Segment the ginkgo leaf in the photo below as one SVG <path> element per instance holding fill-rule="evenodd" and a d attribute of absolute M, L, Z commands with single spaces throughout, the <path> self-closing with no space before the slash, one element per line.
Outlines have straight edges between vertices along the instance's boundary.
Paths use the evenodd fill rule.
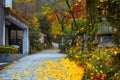
<path fill-rule="evenodd" d="M 24 71 L 24 75 L 29 75 L 30 73 L 30 71 Z"/>
<path fill-rule="evenodd" d="M 13 73 L 10 77 L 13 79 L 14 77 L 15 79 L 15 75 Z"/>
<path fill-rule="evenodd" d="M 78 2 L 81 2 L 83 0 L 78 0 Z"/>

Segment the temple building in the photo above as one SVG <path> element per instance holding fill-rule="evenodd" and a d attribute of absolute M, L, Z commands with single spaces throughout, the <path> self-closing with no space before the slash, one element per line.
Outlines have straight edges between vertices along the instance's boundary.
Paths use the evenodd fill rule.
<path fill-rule="evenodd" d="M 10 45 L 17 46 L 18 49 L 19 47 L 19 52 L 23 54 L 25 54 L 29 53 L 29 38 L 28 34 L 29 30 L 27 23 L 28 24 L 26 20 L 16 13 L 12 8 L 12 0 L 0 0 L 0 45 Z"/>

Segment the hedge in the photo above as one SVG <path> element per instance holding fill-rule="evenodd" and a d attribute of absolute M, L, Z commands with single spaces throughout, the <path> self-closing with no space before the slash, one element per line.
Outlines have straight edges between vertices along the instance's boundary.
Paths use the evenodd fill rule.
<path fill-rule="evenodd" d="M 4 46 L 0 45 L 0 54 L 16 54 L 18 51 L 18 49 L 12 46 Z"/>

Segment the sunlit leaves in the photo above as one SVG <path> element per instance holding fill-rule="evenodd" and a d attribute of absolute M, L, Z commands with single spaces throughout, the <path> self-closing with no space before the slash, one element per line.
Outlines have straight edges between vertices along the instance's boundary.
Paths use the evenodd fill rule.
<path fill-rule="evenodd" d="M 38 19 L 35 17 L 34 18 L 33 16 L 32 21 L 34 24 L 39 24 Z"/>
<path fill-rule="evenodd" d="M 78 2 L 81 2 L 83 0 L 78 0 Z"/>
<path fill-rule="evenodd" d="M 38 7 L 38 14 L 46 16 L 49 16 L 49 14 L 47 13 L 51 12 L 51 9 L 47 3 L 43 3 L 45 4 Z"/>
<path fill-rule="evenodd" d="M 109 0 L 107 0 L 100 0 L 100 2 L 105 2 Z"/>
<path fill-rule="evenodd" d="M 57 18 L 55 14 L 52 10 L 49 10 L 48 14 L 47 12 L 48 18 L 48 19 L 51 23 L 56 20 L 57 20 Z"/>
<path fill-rule="evenodd" d="M 53 21 L 55 22 L 52 22 L 52 25 L 50 29 L 51 33 L 51 35 L 61 35 L 61 30 L 62 30 L 60 25 L 57 21 Z"/>

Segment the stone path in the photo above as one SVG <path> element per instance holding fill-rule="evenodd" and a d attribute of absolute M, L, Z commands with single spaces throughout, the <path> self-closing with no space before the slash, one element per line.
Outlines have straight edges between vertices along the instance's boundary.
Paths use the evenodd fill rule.
<path fill-rule="evenodd" d="M 66 56 L 65 54 L 58 53 L 58 50 L 56 49 L 48 49 L 50 50 L 46 50 L 42 52 L 31 55 L 24 57 L 21 59 L 17 61 L 16 61 L 12 64 L 5 68 L 4 70 L 0 71 L 0 80 L 70 80 L 66 77 L 65 79 L 65 76 L 66 76 L 70 77 L 70 72 L 69 72 L 71 68 L 70 69 L 71 65 L 75 65 L 73 63 L 70 63 L 69 66 L 65 66 L 65 65 L 70 62 L 67 59 L 65 62 L 63 62 Z M 81 70 L 82 72 L 76 74 L 83 74 L 83 71 Z M 75 66 L 74 66 L 74 68 L 78 68 Z M 74 79 L 76 80 L 81 80 L 79 79 Z M 72 78 L 71 80 L 74 80 Z M 77 70 L 79 69 L 75 69 Z M 72 70 L 71 72 L 73 72 Z M 62 76 L 63 74 L 64 76 Z M 66 75 L 67 74 L 69 75 Z M 58 78 L 59 76 L 59 79 Z"/>

